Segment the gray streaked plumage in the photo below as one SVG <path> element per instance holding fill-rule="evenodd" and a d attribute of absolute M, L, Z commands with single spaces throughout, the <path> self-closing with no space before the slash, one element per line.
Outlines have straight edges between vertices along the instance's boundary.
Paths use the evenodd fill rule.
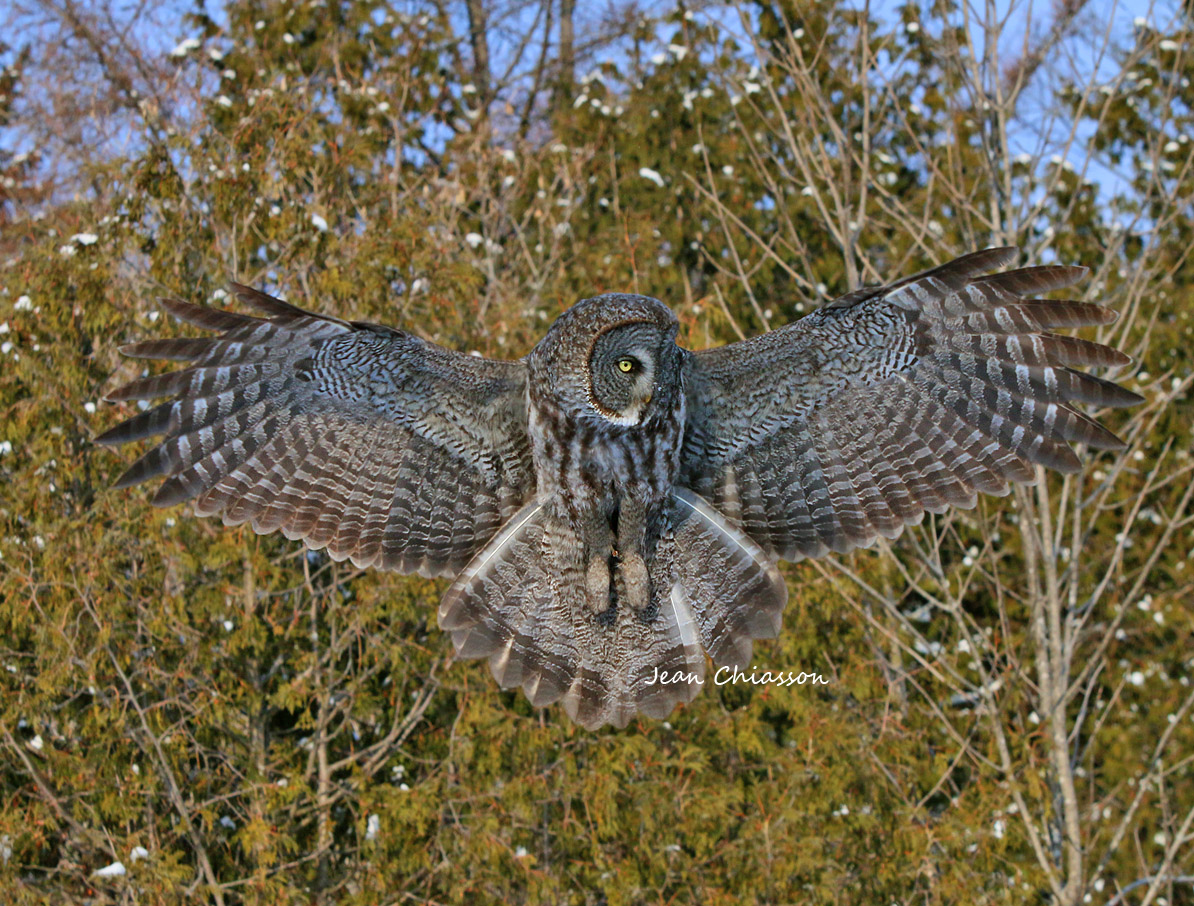
<path fill-rule="evenodd" d="M 653 298 L 615 294 L 583 301 L 561 316 L 527 358 L 508 363 L 454 353 L 399 330 L 315 314 L 237 284 L 236 294 L 263 318 L 165 300 L 169 313 L 218 337 L 137 342 L 125 354 L 190 362 L 185 369 L 136 381 L 108 395 L 119 402 L 171 397 L 96 438 L 102 444 L 166 435 L 117 481 L 118 488 L 165 476 L 152 502 L 163 507 L 193 498 L 197 513 L 297 539 L 361 566 L 457 577 L 439 606 L 439 621 L 463 659 L 484 657 L 503 688 L 521 687 L 535 706 L 559 703 L 583 727 L 624 726 L 638 713 L 660 718 L 698 694 L 709 656 L 716 666 L 749 664 L 753 641 L 777 635 L 787 594 L 775 562 L 852 550 L 951 506 L 972 507 L 978 493 L 1007 494 L 1012 482 L 1032 483 L 1037 464 L 1069 472 L 1081 467 L 1070 443 L 1119 450 L 1121 441 L 1073 406 L 1131 406 L 1140 397 L 1074 367 L 1124 365 L 1129 358 L 1106 346 L 1049 331 L 1114 321 L 1115 312 L 1093 304 L 1032 298 L 1077 282 L 1084 268 L 1036 267 L 986 275 L 1015 259 L 1014 248 L 978 252 L 887 286 L 858 289 L 778 331 L 696 354 L 676 346 L 676 317 Z M 680 681 L 651 682 L 660 671 Z"/>

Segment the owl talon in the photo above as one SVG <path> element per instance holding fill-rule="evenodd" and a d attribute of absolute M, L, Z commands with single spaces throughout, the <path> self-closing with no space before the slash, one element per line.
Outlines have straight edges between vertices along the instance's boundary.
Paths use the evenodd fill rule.
<path fill-rule="evenodd" d="M 609 567 L 605 559 L 594 555 L 589 561 L 585 576 L 586 602 L 589 609 L 594 615 L 599 615 L 605 612 L 610 607 L 610 576 Z"/>
<path fill-rule="evenodd" d="M 648 571 L 644 559 L 641 554 L 635 552 L 624 554 L 620 562 L 619 569 L 623 582 L 623 589 L 626 602 L 635 612 L 640 613 L 646 610 L 650 601 L 650 584 Z"/>

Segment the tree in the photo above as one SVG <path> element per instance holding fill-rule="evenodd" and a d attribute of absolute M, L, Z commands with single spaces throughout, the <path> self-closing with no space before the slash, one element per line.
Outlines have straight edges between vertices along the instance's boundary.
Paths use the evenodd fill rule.
<path fill-rule="evenodd" d="M 65 39 L 9 61 L 0 86 L 0 172 L 32 136 L 45 152 L 24 159 L 0 221 L 0 779 L 0 886 L 12 902 L 397 902 L 1055 902 L 1180 903 L 1190 898 L 1192 820 L 1190 647 L 1191 447 L 1191 113 L 1186 19 L 1106 31 L 1093 4 L 1064 4 L 1038 24 L 1017 4 L 1004 22 L 959 4 L 905 5 L 888 14 L 836 4 L 757 2 L 738 15 L 694 6 L 588 8 L 552 3 L 441 3 L 405 13 L 373 0 L 307 4 L 257 0 L 189 13 L 47 3 L 14 6 L 11 25 Z M 756 650 L 759 667 L 819 671 L 829 687 L 713 686 L 667 721 L 591 735 L 496 688 L 482 664 L 454 664 L 431 615 L 444 583 L 351 570 L 283 540 L 146 507 L 142 494 L 105 490 L 124 464 L 89 440 L 120 415 L 98 399 L 140 366 L 119 359 L 118 344 L 166 330 L 151 300 L 161 294 L 224 307 L 231 277 L 339 315 L 393 324 L 458 348 L 516 357 L 574 300 L 606 289 L 649 292 L 676 308 L 685 343 L 698 348 L 783 325 L 836 294 L 986 245 L 1021 244 L 1027 261 L 1092 264 L 1084 292 L 1123 313 L 1094 337 L 1132 350 L 1140 366 L 1117 376 L 1149 397 L 1138 410 L 1104 416 L 1131 444 L 1126 455 L 1091 455 L 1086 472 L 928 521 L 882 550 L 784 567 L 792 595 L 781 638 Z M 1099 35 L 1101 57 L 1072 57 Z"/>

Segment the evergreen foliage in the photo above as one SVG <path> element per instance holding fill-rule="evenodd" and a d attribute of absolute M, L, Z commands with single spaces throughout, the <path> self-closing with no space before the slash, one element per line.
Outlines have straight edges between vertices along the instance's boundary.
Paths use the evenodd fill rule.
<path fill-rule="evenodd" d="M 0 587 L 0 885 L 5 903 L 845 903 L 1194 902 L 1194 747 L 1191 402 L 1194 294 L 1194 62 L 1185 15 L 1109 34 L 1103 57 L 1067 68 L 1068 52 L 1106 25 L 1074 3 L 1009 39 L 957 3 L 905 4 L 882 16 L 844 3 L 759 0 L 741 11 L 677 7 L 579 23 L 573 74 L 556 38 L 561 4 L 487 5 L 492 35 L 529 32 L 528 45 L 491 53 L 495 77 L 481 98 L 466 22 L 474 4 L 234 0 L 177 21 L 184 42 L 132 73 L 111 113 L 132 130 L 123 150 L 79 153 L 68 179 L 47 192 L 45 149 L 28 153 L 49 76 L 14 32 L 0 48 Z M 393 324 L 452 347 L 517 358 L 578 298 L 619 289 L 658 296 L 681 315 L 681 341 L 696 349 L 777 327 L 858 284 L 906 274 L 975 248 L 1020 244 L 1029 263 L 1084 263 L 1093 273 L 1081 290 L 1124 314 L 1096 335 L 1137 357 L 1123 381 L 1149 398 L 1142 408 L 1100 416 L 1131 443 L 1126 454 L 1085 454 L 1086 471 L 925 523 L 884 549 L 783 567 L 792 595 L 780 639 L 755 647 L 759 669 L 822 673 L 828 685 L 712 685 L 668 721 L 590 733 L 495 686 L 483 663 L 456 663 L 433 615 L 445 582 L 355 570 L 282 539 L 148 507 L 144 493 L 107 490 L 126 464 L 90 439 L 122 415 L 100 397 L 141 368 L 116 347 L 164 331 L 155 296 L 223 306 L 233 277 L 338 316 Z"/>

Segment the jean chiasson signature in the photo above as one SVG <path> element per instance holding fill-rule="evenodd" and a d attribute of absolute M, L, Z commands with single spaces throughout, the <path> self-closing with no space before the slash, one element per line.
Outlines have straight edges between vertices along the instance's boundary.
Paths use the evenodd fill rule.
<path fill-rule="evenodd" d="M 829 685 L 829 681 L 820 673 L 764 670 L 760 672 L 758 666 L 753 666 L 748 674 L 737 667 L 722 666 L 718 668 L 713 677 L 714 684 L 721 685 L 743 683 L 757 685 L 776 685 L 783 686 L 811 684 L 816 685 Z M 671 671 L 661 670 L 656 666 L 650 684 L 704 684 L 705 680 L 704 676 L 687 671 Z"/>

